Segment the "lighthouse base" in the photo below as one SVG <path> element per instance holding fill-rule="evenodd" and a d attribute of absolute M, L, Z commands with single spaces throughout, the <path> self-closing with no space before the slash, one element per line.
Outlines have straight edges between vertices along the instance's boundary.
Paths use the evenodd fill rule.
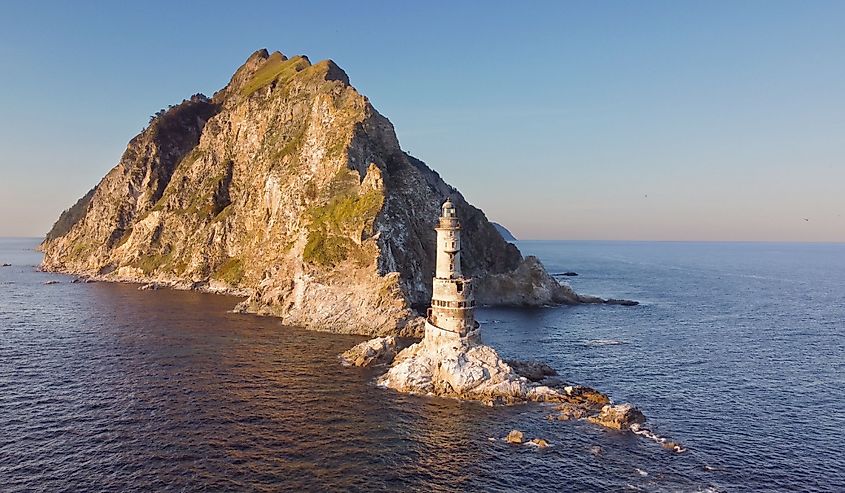
<path fill-rule="evenodd" d="M 435 347 L 441 345 L 475 345 L 481 343 L 480 328 L 477 322 L 474 328 L 463 334 L 438 327 L 426 319 L 425 328 L 424 344 L 430 347 Z"/>

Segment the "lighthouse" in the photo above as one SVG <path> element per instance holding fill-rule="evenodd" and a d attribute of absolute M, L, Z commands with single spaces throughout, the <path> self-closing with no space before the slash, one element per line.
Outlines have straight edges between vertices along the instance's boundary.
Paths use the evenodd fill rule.
<path fill-rule="evenodd" d="M 474 317 L 475 302 L 472 279 L 464 277 L 461 271 L 461 249 L 460 224 L 456 214 L 456 210 L 450 199 L 441 206 L 441 214 L 436 228 L 437 238 L 436 260 L 431 305 L 427 312 L 425 331 L 426 342 L 431 344 L 454 343 L 473 343 L 480 342 L 479 326 Z"/>

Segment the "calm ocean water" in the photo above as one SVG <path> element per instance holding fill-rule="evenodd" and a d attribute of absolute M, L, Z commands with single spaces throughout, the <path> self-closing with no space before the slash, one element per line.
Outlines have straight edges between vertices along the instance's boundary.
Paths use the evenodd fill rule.
<path fill-rule="evenodd" d="M 229 313 L 235 298 L 169 290 L 138 291 L 136 286 L 101 283 L 69 284 L 69 277 L 34 271 L 41 257 L 32 250 L 37 240 L 0 240 L 0 272 L 0 491 L 396 491 L 845 491 L 845 245 L 579 242 L 519 242 L 524 253 L 539 255 L 551 272 L 578 271 L 570 283 L 580 292 L 642 301 L 639 307 L 601 306 L 478 310 L 486 341 L 507 356 L 545 360 L 568 380 L 598 387 L 618 401 L 632 402 L 644 411 L 653 430 L 686 446 L 685 454 L 666 450 L 649 440 L 579 422 L 547 422 L 548 408 L 538 405 L 501 408 L 393 393 L 372 386 L 372 371 L 342 369 L 335 356 L 364 338 L 311 332 L 282 326 L 276 320 Z M 544 451 L 493 441 L 515 427 L 554 444 Z"/>

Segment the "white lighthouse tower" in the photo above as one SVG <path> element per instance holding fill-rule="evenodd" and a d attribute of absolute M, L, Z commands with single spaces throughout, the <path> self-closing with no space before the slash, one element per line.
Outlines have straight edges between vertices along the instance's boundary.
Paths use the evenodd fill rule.
<path fill-rule="evenodd" d="M 453 342 L 473 343 L 480 342 L 479 326 L 474 317 L 475 302 L 472 279 L 463 277 L 461 270 L 461 251 L 460 226 L 452 200 L 447 200 L 442 206 L 438 225 L 435 229 L 437 234 L 436 269 L 433 281 L 433 292 L 431 306 L 427 311 L 425 337 L 427 343 L 438 344 Z"/>

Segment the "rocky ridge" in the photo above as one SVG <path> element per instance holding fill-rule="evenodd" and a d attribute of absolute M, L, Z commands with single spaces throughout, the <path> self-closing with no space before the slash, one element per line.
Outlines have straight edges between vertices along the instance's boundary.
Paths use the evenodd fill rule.
<path fill-rule="evenodd" d="M 156 115 L 142 132 L 130 141 L 118 164 L 94 188 L 61 216 L 42 244 L 44 270 L 71 273 L 85 278 L 231 293 L 248 297 L 237 309 L 281 318 L 284 323 L 322 330 L 375 335 L 420 335 L 421 320 L 418 310 L 430 300 L 434 260 L 434 222 L 441 203 L 449 196 L 457 205 L 464 231 L 465 273 L 476 278 L 479 303 L 519 305 L 596 302 L 598 298 L 582 297 L 550 276 L 536 258 L 523 258 L 515 246 L 506 242 L 482 213 L 422 162 L 402 151 L 391 123 L 351 86 L 345 72 L 329 59 L 312 65 L 308 58 L 258 50 L 238 69 L 225 87 L 209 98 L 198 94 Z"/>
<path fill-rule="evenodd" d="M 491 405 L 508 405 L 531 402 L 553 403 L 559 415 L 548 415 L 549 419 L 565 420 L 582 419 L 616 430 L 640 430 L 646 418 L 638 409 L 628 404 L 613 404 L 607 395 L 589 387 L 567 384 L 556 379 L 557 371 L 540 362 L 504 361 L 492 347 L 478 343 L 455 341 L 439 343 L 427 338 L 397 353 L 395 338 L 376 338 L 359 344 L 342 354 L 340 358 L 345 365 L 366 367 L 390 365 L 387 371 L 376 379 L 377 385 L 401 392 L 478 401 Z"/>

